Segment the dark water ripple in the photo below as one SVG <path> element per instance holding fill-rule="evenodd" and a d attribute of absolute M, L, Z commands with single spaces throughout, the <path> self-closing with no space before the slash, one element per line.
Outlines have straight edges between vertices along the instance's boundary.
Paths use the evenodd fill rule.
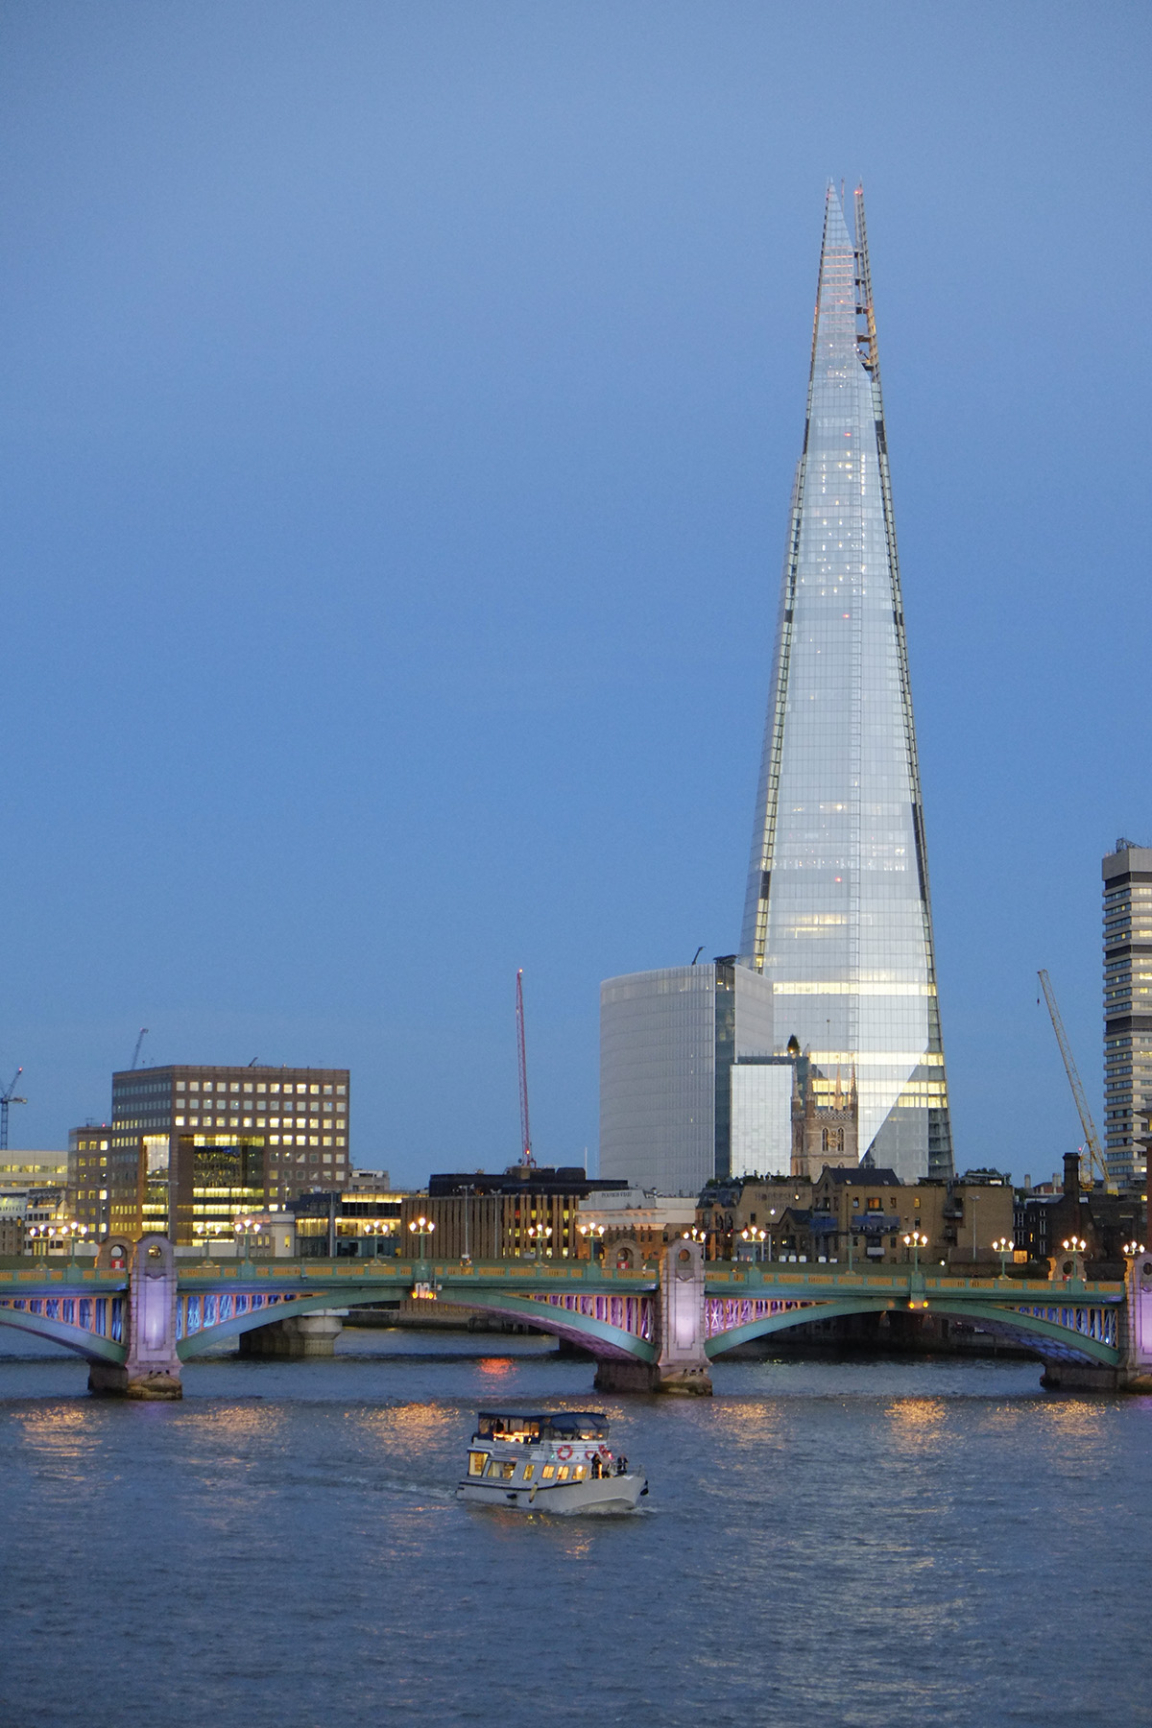
<path fill-rule="evenodd" d="M 1152 1676 L 1146 1582 L 1152 1542 L 1152 1400 L 1044 1395 L 1035 1365 L 923 1363 L 720 1365 L 715 1400 L 592 1399 L 588 1363 L 555 1359 L 533 1340 L 500 1341 L 500 1355 L 469 1357 L 462 1341 L 356 1334 L 328 1364 L 208 1360 L 186 1370 L 187 1399 L 178 1406 L 120 1405 L 86 1398 L 83 1366 L 61 1358 L 0 1358 L 0 1728 L 333 1728 L 333 1724 L 701 1724 L 747 1728 L 921 1724 L 942 1728 L 1109 1728 L 1148 1721 Z M 463 1509 L 451 1497 L 475 1407 L 511 1399 L 608 1408 L 628 1454 L 648 1467 L 653 1491 L 640 1516 L 559 1521 Z"/>

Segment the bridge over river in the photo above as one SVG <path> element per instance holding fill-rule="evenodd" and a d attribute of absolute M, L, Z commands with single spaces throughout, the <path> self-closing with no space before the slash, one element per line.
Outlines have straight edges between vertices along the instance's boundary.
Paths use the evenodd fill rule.
<path fill-rule="evenodd" d="M 931 1276 L 915 1268 L 858 1272 L 828 1267 L 705 1261 L 700 1245 L 687 1239 L 672 1243 L 657 1266 L 619 1270 L 591 1261 L 275 1260 L 264 1262 L 177 1259 L 168 1238 L 147 1235 L 135 1244 L 105 1244 L 95 1267 L 25 1258 L 0 1262 L 0 1324 L 62 1345 L 89 1360 L 92 1389 L 138 1397 L 179 1397 L 182 1364 L 229 1339 L 264 1328 L 278 1328 L 286 1354 L 308 1354 L 308 1332 L 333 1311 L 416 1296 L 526 1323 L 579 1344 L 597 1359 L 596 1385 L 603 1391 L 653 1390 L 708 1393 L 711 1361 L 734 1347 L 811 1322 L 871 1313 L 943 1315 L 963 1319 L 1032 1350 L 1044 1363 L 1046 1383 L 1152 1390 L 1152 1257 L 1130 1260 L 1123 1282 L 1087 1282 L 1079 1277 L 1049 1281 Z"/>

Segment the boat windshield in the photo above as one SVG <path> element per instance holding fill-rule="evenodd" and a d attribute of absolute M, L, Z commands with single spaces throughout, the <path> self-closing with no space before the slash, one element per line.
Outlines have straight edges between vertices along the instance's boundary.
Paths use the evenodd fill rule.
<path fill-rule="evenodd" d="M 597 1412 L 560 1412 L 533 1414 L 481 1412 L 477 1416 L 476 1438 L 489 1440 L 500 1439 L 523 1443 L 538 1440 L 603 1440 L 608 1436 L 609 1426 L 606 1417 Z"/>

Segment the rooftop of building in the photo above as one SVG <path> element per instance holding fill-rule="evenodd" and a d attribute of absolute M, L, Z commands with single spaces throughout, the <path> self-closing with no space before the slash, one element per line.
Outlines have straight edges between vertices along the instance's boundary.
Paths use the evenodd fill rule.
<path fill-rule="evenodd" d="M 428 1197 L 476 1196 L 493 1194 L 512 1195 L 519 1193 L 585 1195 L 596 1192 L 627 1191 L 631 1185 L 624 1179 L 590 1178 L 582 1166 L 550 1167 L 516 1164 L 501 1172 L 490 1173 L 483 1171 L 432 1174 L 429 1179 Z"/>

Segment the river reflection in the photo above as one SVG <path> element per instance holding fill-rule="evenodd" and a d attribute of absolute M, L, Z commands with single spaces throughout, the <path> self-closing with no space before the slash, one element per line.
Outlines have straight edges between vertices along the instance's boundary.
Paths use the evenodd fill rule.
<path fill-rule="evenodd" d="M 510 1339 L 497 1355 L 478 1338 L 347 1333 L 333 1362 L 211 1358 L 188 1367 L 183 1404 L 142 1406 L 88 1399 L 81 1363 L 0 1355 L 0 1604 L 5 1632 L 0 1679 L 1 1728 L 232 1728 L 327 1728 L 330 1723 L 698 1725 L 782 1728 L 887 1724 L 1103 1728 L 1146 1720 L 1149 1683 L 1144 1590 L 1152 1400 L 1047 1395 L 1035 1364 L 918 1361 L 717 1364 L 714 1400 L 595 1397 L 591 1366 L 535 1340 Z M 634 1517 L 569 1521 L 459 1506 L 453 1496 L 475 1408 L 502 1403 L 606 1409 L 618 1444 L 648 1470 L 653 1491 Z"/>

